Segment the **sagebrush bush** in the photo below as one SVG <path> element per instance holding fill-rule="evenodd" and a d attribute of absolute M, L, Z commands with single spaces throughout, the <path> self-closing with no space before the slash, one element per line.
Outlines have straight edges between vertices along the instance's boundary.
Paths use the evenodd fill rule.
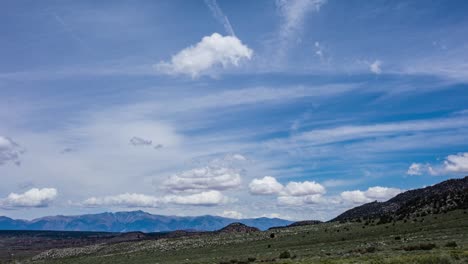
<path fill-rule="evenodd" d="M 454 241 L 450 241 L 452 242 L 447 242 L 445 245 L 445 247 L 452 247 L 453 248 L 458 246 L 456 242 Z"/>
<path fill-rule="evenodd" d="M 423 244 L 415 245 L 410 245 L 402 248 L 406 251 L 423 250 L 431 250 L 437 247 L 436 246 L 436 245 L 432 243 L 427 243 Z"/>
<path fill-rule="evenodd" d="M 279 255 L 280 260 L 281 259 L 283 259 L 290 258 L 291 256 L 290 252 L 286 251 L 285 251 L 283 252 Z"/>

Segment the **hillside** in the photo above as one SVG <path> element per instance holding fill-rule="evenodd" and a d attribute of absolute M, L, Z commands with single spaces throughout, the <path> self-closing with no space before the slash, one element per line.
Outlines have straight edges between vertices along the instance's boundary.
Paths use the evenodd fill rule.
<path fill-rule="evenodd" d="M 237 224 L 230 227 L 232 232 L 206 232 L 201 234 L 167 239 L 147 239 L 116 243 L 97 243 L 93 245 L 59 249 L 52 247 L 48 250 L 30 252 L 29 248 L 24 248 L 20 251 L 15 248 L 15 255 L 24 253 L 23 258 L 15 258 L 22 263 L 40 263 L 75 264 L 79 263 L 124 264 L 130 263 L 149 264 L 160 263 L 169 264 L 192 263 L 206 264 L 289 263 L 293 264 L 332 263 L 340 264 L 349 263 L 365 263 L 370 264 L 381 263 L 394 264 L 413 263 L 417 264 L 435 263 L 459 264 L 468 262 L 468 214 L 463 210 L 455 210 L 444 214 L 413 218 L 409 221 L 401 221 L 378 225 L 374 223 L 366 224 L 356 222 L 336 223 L 323 223 L 283 228 L 275 230 L 256 232 L 234 232 L 241 226 Z"/>
<path fill-rule="evenodd" d="M 290 224 L 290 221 L 274 218 L 233 219 L 208 215 L 204 216 L 188 217 L 154 215 L 141 211 L 132 211 L 130 212 L 124 212 L 93 214 L 73 216 L 51 216 L 35 219 L 30 221 L 22 220 L 16 220 L 6 217 L 0 217 L 0 230 L 45 230 L 68 231 L 88 231 L 111 232 L 129 232 L 133 231 L 150 232 L 161 232 L 179 230 L 189 230 L 212 231 L 218 230 L 232 223 L 237 222 L 263 230 L 265 230 L 273 226 L 282 226 Z"/>
<path fill-rule="evenodd" d="M 257 228 L 248 226 L 244 224 L 237 222 L 235 223 L 229 224 L 229 225 L 217 231 L 219 233 L 245 233 L 257 232 L 261 231 Z"/>
<path fill-rule="evenodd" d="M 458 209 L 468 209 L 468 176 L 461 179 L 451 179 L 429 187 L 407 191 L 400 194 L 385 202 L 372 202 L 356 207 L 345 212 L 331 221 L 342 221 L 360 219 L 375 219 L 379 218 L 385 221 L 407 218 L 411 216 L 423 216 L 429 214 L 434 214 L 441 213 Z"/>

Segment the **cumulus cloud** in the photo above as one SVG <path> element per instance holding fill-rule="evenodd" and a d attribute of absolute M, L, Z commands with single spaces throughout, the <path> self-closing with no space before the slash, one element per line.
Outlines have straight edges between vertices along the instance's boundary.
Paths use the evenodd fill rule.
<path fill-rule="evenodd" d="M 424 165 L 420 163 L 412 163 L 408 169 L 407 172 L 408 175 L 422 175 L 423 172 L 422 171 Z"/>
<path fill-rule="evenodd" d="M 321 195 L 326 192 L 325 188 L 320 184 L 313 181 L 295 182 L 289 182 L 285 187 L 280 183 L 273 177 L 269 176 L 265 176 L 264 178 L 252 180 L 249 185 L 249 189 L 252 194 L 266 195 L 275 194 L 282 196 L 298 196 L 317 195 Z"/>
<path fill-rule="evenodd" d="M 312 182 L 308 181 L 303 181 L 305 182 L 289 182 L 284 189 L 284 194 L 290 196 L 303 196 L 310 195 L 323 194 L 326 192 L 324 187 L 320 184 L 313 181 Z"/>
<path fill-rule="evenodd" d="M 19 166 L 21 162 L 20 157 L 25 151 L 20 145 L 11 139 L 12 138 L 0 136 L 0 166 L 5 164 L 9 162 L 11 162 Z"/>
<path fill-rule="evenodd" d="M 185 191 L 190 192 L 194 192 L 206 190 L 224 190 L 238 187 L 241 183 L 241 176 L 238 170 L 230 168 L 224 167 L 206 166 L 208 167 L 197 168 L 182 172 L 171 176 L 163 182 L 164 186 L 171 191 L 176 192 L 181 192 Z"/>
<path fill-rule="evenodd" d="M 285 187 L 273 177 L 269 176 L 266 176 L 262 178 L 252 180 L 248 187 L 251 194 L 258 195 L 277 195 L 277 204 L 284 206 L 299 206 L 307 204 L 317 204 L 326 202 L 326 199 L 322 195 L 326 193 L 326 189 L 320 184 L 313 181 L 295 182 L 289 182 Z"/>
<path fill-rule="evenodd" d="M 371 199 L 365 195 L 365 192 L 357 190 L 353 191 L 346 191 L 341 193 L 341 197 L 345 202 L 349 202 L 359 204 L 367 203 L 372 201 L 372 199 Z"/>
<path fill-rule="evenodd" d="M 414 163 L 412 163 L 408 169 L 407 172 L 408 175 L 417 176 L 425 174 L 436 175 L 440 174 L 440 170 L 432 167 L 430 164 Z"/>
<path fill-rule="evenodd" d="M 154 196 L 147 195 L 134 193 L 125 193 L 120 195 L 100 197 L 96 198 L 97 197 L 92 197 L 84 201 L 82 205 L 93 207 L 107 206 L 130 207 L 159 207 L 162 203 L 161 199 Z"/>
<path fill-rule="evenodd" d="M 424 175 L 422 174 L 437 175 L 455 173 L 468 173 L 468 153 L 464 152 L 466 153 L 461 153 L 450 155 L 446 157 L 442 164 L 432 165 L 428 163 L 424 164 L 420 163 L 412 163 L 408 169 L 407 172 L 408 175 Z"/>
<path fill-rule="evenodd" d="M 253 179 L 249 185 L 249 189 L 252 194 L 261 195 L 265 195 L 278 194 L 283 190 L 284 186 L 277 181 L 274 177 L 268 176 L 266 176 L 260 179 Z"/>
<path fill-rule="evenodd" d="M 215 190 L 208 191 L 189 195 L 171 195 L 164 198 L 165 202 L 177 204 L 182 205 L 199 205 L 212 206 L 221 204 L 229 202 L 229 199 L 220 192 Z"/>
<path fill-rule="evenodd" d="M 218 191 L 208 191 L 190 195 L 168 195 L 160 197 L 149 195 L 133 193 L 126 193 L 113 196 L 97 197 L 92 197 L 86 200 L 82 203 L 84 206 L 95 207 L 107 206 L 116 207 L 145 207 L 152 208 L 159 207 L 165 204 L 194 205 L 199 205 L 210 206 L 217 205 L 229 202 L 230 200 Z"/>
<path fill-rule="evenodd" d="M 466 153 L 460 153 L 453 155 L 451 155 L 447 156 L 445 161 L 444 162 L 444 169 L 448 172 L 463 173 L 467 173 L 468 171 L 468 152 L 464 152 Z"/>
<path fill-rule="evenodd" d="M 375 60 L 374 62 L 369 65 L 370 69 L 371 72 L 375 74 L 380 74 L 382 73 L 382 69 L 381 68 L 382 62 L 379 60 Z"/>
<path fill-rule="evenodd" d="M 340 196 L 344 202 L 352 203 L 357 204 L 361 204 L 371 202 L 376 200 L 379 201 L 385 201 L 404 191 L 397 188 L 392 188 L 377 186 L 368 188 L 366 191 L 355 190 L 353 191 L 348 191 L 342 192 Z"/>
<path fill-rule="evenodd" d="M 325 198 L 320 194 L 312 194 L 314 195 L 296 196 L 281 196 L 277 197 L 277 201 L 278 205 L 289 206 L 301 206 L 307 204 L 319 204 L 327 202 L 327 199 Z"/>
<path fill-rule="evenodd" d="M 46 207 L 56 198 L 57 194 L 57 190 L 54 188 L 44 188 L 40 189 L 36 188 L 33 188 L 21 194 L 14 193 L 10 193 L 5 199 L 0 200 L 0 206 L 5 208 L 28 207 Z"/>
<path fill-rule="evenodd" d="M 370 187 L 365 193 L 366 196 L 372 199 L 379 200 L 386 200 L 391 198 L 402 192 L 402 190 L 397 188 L 392 188 L 376 186 L 374 187 Z"/>
<path fill-rule="evenodd" d="M 203 37 L 201 41 L 195 45 L 185 48 L 173 56 L 172 57 L 170 62 L 161 62 L 154 66 L 157 72 L 174 75 L 189 75 L 194 78 L 206 73 L 215 67 L 220 66 L 224 68 L 231 66 L 238 66 L 241 60 L 250 60 L 254 52 L 249 47 L 245 45 L 236 36 L 223 36 L 217 33 L 213 33 L 212 35 Z"/>

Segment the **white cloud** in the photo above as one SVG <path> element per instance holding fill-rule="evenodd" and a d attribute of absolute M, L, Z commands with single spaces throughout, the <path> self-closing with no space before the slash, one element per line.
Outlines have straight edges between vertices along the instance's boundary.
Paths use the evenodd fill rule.
<path fill-rule="evenodd" d="M 285 195 L 292 196 L 304 196 L 309 195 L 324 194 L 326 191 L 324 187 L 320 184 L 313 181 L 312 182 L 308 181 L 303 181 L 305 182 L 289 182 L 286 186 L 283 191 Z"/>
<path fill-rule="evenodd" d="M 433 175 L 437 175 L 443 172 L 444 171 L 439 168 L 435 168 L 433 167 L 429 164 L 416 163 L 412 163 L 408 169 L 407 172 L 408 175 L 412 175 L 413 176 L 426 174 Z"/>
<path fill-rule="evenodd" d="M 149 195 L 133 193 L 126 193 L 113 196 L 97 197 L 92 197 L 85 200 L 81 205 L 95 207 L 109 206 L 114 207 L 140 207 L 155 208 L 167 204 L 190 205 L 201 205 L 210 206 L 217 205 L 229 202 L 231 200 L 218 191 L 208 191 L 189 195 L 168 195 L 160 197 Z"/>
<path fill-rule="evenodd" d="M 0 200 L 0 207 L 12 208 L 19 207 L 46 207 L 56 198 L 57 194 L 57 190 L 54 188 L 45 188 L 41 189 L 33 188 L 21 194 L 14 193 L 10 193 L 5 199 Z"/>
<path fill-rule="evenodd" d="M 14 142 L 11 138 L 0 136 L 0 165 L 4 165 L 8 162 L 12 162 L 16 164 L 16 165 L 20 165 L 21 162 L 20 157 L 25 151 L 18 143 Z"/>
<path fill-rule="evenodd" d="M 213 190 L 189 195 L 173 195 L 165 196 L 164 199 L 165 203 L 170 203 L 182 205 L 199 205 L 212 206 L 226 203 L 231 200 L 226 197 L 219 191 Z"/>
<path fill-rule="evenodd" d="M 316 41 L 314 44 L 315 56 L 316 56 L 320 59 L 321 63 L 329 63 L 330 61 L 329 55 L 328 57 L 327 54 L 325 47 L 320 42 Z"/>
<path fill-rule="evenodd" d="M 380 187 L 382 186 L 369 187 L 366 191 L 355 190 L 353 191 L 348 191 L 342 192 L 340 196 L 344 202 L 348 203 L 361 204 L 371 202 L 376 200 L 379 201 L 385 201 L 395 196 L 403 191 L 403 190 L 396 188 Z"/>
<path fill-rule="evenodd" d="M 279 196 L 278 198 L 277 196 L 277 201 L 278 205 L 289 206 L 299 206 L 304 205 L 304 201 L 303 197 L 285 196 Z"/>
<path fill-rule="evenodd" d="M 277 0 L 276 3 L 278 9 L 283 19 L 284 20 L 280 29 L 280 36 L 283 38 L 288 38 L 295 34 L 303 25 L 307 12 L 311 11 L 319 11 L 322 5 L 323 5 L 328 1 L 324 0 Z"/>
<path fill-rule="evenodd" d="M 376 186 L 374 187 L 370 187 L 365 193 L 366 196 L 372 199 L 379 200 L 386 200 L 391 198 L 402 192 L 402 190 L 397 188 L 392 188 Z"/>
<path fill-rule="evenodd" d="M 369 125 L 359 125 L 342 126 L 330 128 L 313 130 L 298 135 L 292 138 L 297 141 L 306 141 L 313 144 L 323 144 L 340 142 L 350 140 L 372 138 L 385 136 L 398 135 L 407 132 L 419 132 L 428 131 L 447 130 L 453 128 L 457 128 L 468 127 L 468 119 L 464 117 L 458 118 L 450 118 L 426 120 L 414 120 L 401 122 L 387 123 L 381 123 Z"/>
<path fill-rule="evenodd" d="M 354 191 L 346 191 L 341 193 L 341 197 L 345 202 L 349 202 L 359 204 L 367 203 L 372 201 L 373 200 L 367 197 L 366 196 L 364 192 L 357 190 Z"/>
<path fill-rule="evenodd" d="M 237 211 L 231 210 L 226 210 L 221 214 L 220 215 L 220 216 L 234 219 L 241 219 L 243 218 L 243 214 Z"/>
<path fill-rule="evenodd" d="M 245 45 L 235 36 L 223 36 L 217 33 L 213 33 L 212 35 L 203 37 L 201 41 L 195 45 L 184 49 L 172 57 L 170 62 L 162 62 L 154 66 L 158 72 L 175 75 L 181 74 L 190 75 L 193 79 L 205 73 L 217 66 L 224 68 L 231 66 L 238 66 L 240 61 L 244 59 L 250 60 L 254 52 L 249 47 Z"/>
<path fill-rule="evenodd" d="M 370 69 L 371 72 L 376 74 L 380 74 L 382 73 L 382 69 L 381 68 L 382 62 L 379 60 L 375 60 L 374 62 L 369 65 Z"/>
<path fill-rule="evenodd" d="M 228 18 L 223 12 L 219 6 L 216 0 L 205 0 L 206 5 L 207 5 L 212 13 L 213 17 L 220 23 L 223 25 L 227 33 L 232 36 L 236 36 Z"/>
<path fill-rule="evenodd" d="M 164 181 L 163 185 L 170 190 L 174 192 L 186 191 L 193 192 L 207 190 L 224 190 L 238 187 L 241 183 L 241 175 L 237 170 L 230 168 L 209 166 L 207 167 L 197 168 L 172 175 Z"/>
<path fill-rule="evenodd" d="M 230 155 L 229 157 L 226 157 L 226 159 L 231 159 L 237 161 L 246 161 L 247 159 L 246 157 L 240 154 L 232 154 L 234 155 Z"/>
<path fill-rule="evenodd" d="M 284 186 L 277 181 L 274 177 L 268 176 L 266 176 L 260 179 L 253 179 L 249 185 L 249 189 L 252 194 L 264 195 L 277 194 L 278 194 L 283 190 Z"/>
<path fill-rule="evenodd" d="M 432 165 L 428 163 L 424 164 L 420 163 L 412 163 L 409 168 L 407 172 L 408 175 L 424 175 L 422 174 L 437 175 L 455 173 L 468 173 L 468 153 L 457 153 L 459 154 L 448 155 L 445 159 L 442 164 L 436 165 Z"/>
<path fill-rule="evenodd" d="M 314 195 L 296 196 L 281 196 L 277 197 L 277 201 L 278 205 L 287 206 L 300 206 L 308 204 L 319 204 L 327 202 L 327 199 L 325 198 L 320 194 L 312 194 Z"/>
<path fill-rule="evenodd" d="M 464 152 L 466 153 L 460 153 L 453 155 L 449 155 L 444 162 L 444 167 L 445 171 L 449 172 L 462 173 L 467 173 L 468 171 L 468 152 Z"/>
<path fill-rule="evenodd" d="M 328 1 L 324 0 L 277 0 L 276 5 L 282 21 L 279 29 L 277 42 L 277 46 L 275 46 L 276 52 L 276 56 L 280 58 L 284 57 L 290 49 L 290 45 L 299 41 L 298 35 L 301 33 L 307 13 L 311 11 L 319 11 L 322 5 L 323 5 Z"/>
<path fill-rule="evenodd" d="M 418 163 L 412 163 L 408 169 L 407 172 L 408 175 L 421 175 L 423 174 L 423 170 L 424 164 Z"/>
<path fill-rule="evenodd" d="M 82 205 L 94 207 L 107 206 L 130 207 L 159 207 L 162 203 L 161 199 L 153 196 L 141 194 L 131 193 L 120 194 L 120 195 L 100 197 L 96 198 L 97 197 L 92 197 L 84 201 Z"/>
<path fill-rule="evenodd" d="M 322 195 L 326 192 L 325 188 L 320 184 L 313 181 L 295 182 L 289 182 L 285 187 L 273 177 L 269 176 L 265 176 L 264 178 L 252 180 L 249 186 L 250 193 L 257 195 L 277 195 L 277 204 L 281 206 L 301 206 L 307 204 L 316 204 L 323 203 L 327 200 Z"/>
<path fill-rule="evenodd" d="M 265 178 L 251 180 L 253 181 L 249 185 L 250 193 L 258 195 L 270 195 L 274 194 L 277 195 L 277 204 L 284 206 L 299 206 L 307 204 L 316 204 L 323 203 L 327 200 L 321 195 L 325 194 L 326 190 L 322 185 L 313 181 L 295 182 L 290 182 L 285 186 L 281 185 L 274 177 L 268 176 L 263 177 Z"/>

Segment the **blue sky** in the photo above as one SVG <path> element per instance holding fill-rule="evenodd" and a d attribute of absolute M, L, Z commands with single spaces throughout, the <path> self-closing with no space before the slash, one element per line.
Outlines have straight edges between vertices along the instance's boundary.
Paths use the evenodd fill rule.
<path fill-rule="evenodd" d="M 446 179 L 468 175 L 468 32 L 467 5 L 465 1 L 350 1 L 319 0 L 236 1 L 7 1 L 2 4 L 0 19 L 0 173 L 0 214 L 17 218 L 30 218 L 52 214 L 72 214 L 141 209 L 157 214 L 188 215 L 212 214 L 233 217 L 277 216 L 290 219 L 329 219 L 347 209 L 369 201 L 389 199 L 403 190 L 430 185 Z"/>

